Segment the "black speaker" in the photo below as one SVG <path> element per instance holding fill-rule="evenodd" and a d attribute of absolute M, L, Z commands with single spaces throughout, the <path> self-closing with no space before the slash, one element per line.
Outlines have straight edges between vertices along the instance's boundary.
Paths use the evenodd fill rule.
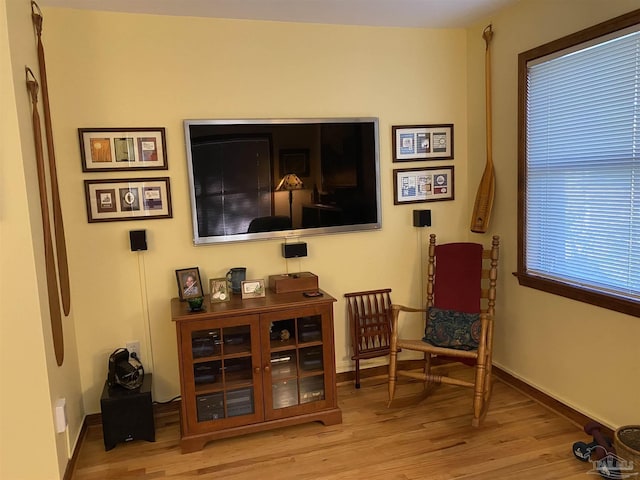
<path fill-rule="evenodd" d="M 143 384 L 138 389 L 128 390 L 118 385 L 110 388 L 107 381 L 104 386 L 100 402 L 105 450 L 111 450 L 117 443 L 135 440 L 145 440 L 155 442 L 155 430 L 151 392 L 152 374 L 144 374 Z"/>
<path fill-rule="evenodd" d="M 431 226 L 431 210 L 413 210 L 413 226 L 418 227 Z"/>
<path fill-rule="evenodd" d="M 130 236 L 130 241 L 131 251 L 143 251 L 147 250 L 146 234 L 146 230 L 133 230 L 129 232 Z"/>
<path fill-rule="evenodd" d="M 303 242 L 298 242 L 300 243 L 282 244 L 282 253 L 284 258 L 303 257 L 307 257 L 307 244 Z"/>

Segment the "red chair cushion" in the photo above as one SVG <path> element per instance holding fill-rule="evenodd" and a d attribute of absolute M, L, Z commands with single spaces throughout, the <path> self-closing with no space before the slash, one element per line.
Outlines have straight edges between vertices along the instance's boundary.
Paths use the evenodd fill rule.
<path fill-rule="evenodd" d="M 474 243 L 450 243 L 435 246 L 435 253 L 434 306 L 444 310 L 453 310 L 466 313 L 480 313 L 481 278 L 482 272 L 482 257 L 483 245 Z"/>

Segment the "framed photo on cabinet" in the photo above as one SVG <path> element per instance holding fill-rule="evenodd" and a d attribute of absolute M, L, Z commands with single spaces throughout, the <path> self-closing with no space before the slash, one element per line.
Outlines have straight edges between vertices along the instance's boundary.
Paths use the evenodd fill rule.
<path fill-rule="evenodd" d="M 230 295 L 228 283 L 226 277 L 224 278 L 220 278 L 210 279 L 210 298 L 211 303 L 217 303 L 229 301 L 231 297 Z"/>
<path fill-rule="evenodd" d="M 253 298 L 258 298 L 266 296 L 265 283 L 263 279 L 259 279 L 255 280 L 247 280 L 241 282 L 241 289 L 242 299 Z"/>
<path fill-rule="evenodd" d="M 201 280 L 198 267 L 193 267 L 189 268 L 176 270 L 176 277 L 178 285 L 179 298 L 182 300 L 186 300 L 192 298 L 198 298 L 203 296 Z"/>

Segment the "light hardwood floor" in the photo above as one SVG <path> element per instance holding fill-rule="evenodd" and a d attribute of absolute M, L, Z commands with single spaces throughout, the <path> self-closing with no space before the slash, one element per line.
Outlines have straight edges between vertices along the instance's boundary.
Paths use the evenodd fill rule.
<path fill-rule="evenodd" d="M 79 451 L 72 480 L 121 479 L 215 479 L 234 480 L 257 479 L 343 479 L 347 480 L 472 479 L 574 479 L 587 480 L 600 477 L 587 474 L 593 465 L 575 460 L 571 448 L 574 441 L 590 441 L 578 425 L 548 409 L 507 384 L 496 380 L 487 418 L 480 428 L 471 427 L 472 390 L 441 385 L 430 398 L 417 403 L 415 394 L 421 391 L 421 384 L 400 382 L 397 392 L 397 402 L 388 409 L 386 377 L 363 379 L 361 390 L 356 390 L 350 382 L 338 386 L 339 405 L 343 413 L 343 424 L 325 427 L 318 422 L 211 442 L 202 451 L 181 455 L 179 445 L 179 419 L 176 411 L 156 416 L 156 442 L 137 441 L 119 445 L 105 453 L 100 425 L 89 426 L 85 440 Z M 452 366 L 448 370 L 464 368 Z"/>

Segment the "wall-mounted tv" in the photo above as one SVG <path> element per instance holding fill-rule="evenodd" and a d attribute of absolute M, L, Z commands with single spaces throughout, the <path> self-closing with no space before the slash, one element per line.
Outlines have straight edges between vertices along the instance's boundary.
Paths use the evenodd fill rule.
<path fill-rule="evenodd" d="M 379 160 L 379 134 L 377 118 L 324 118 L 312 119 L 184 120 L 195 245 L 202 244 L 380 229 L 381 223 Z"/>

